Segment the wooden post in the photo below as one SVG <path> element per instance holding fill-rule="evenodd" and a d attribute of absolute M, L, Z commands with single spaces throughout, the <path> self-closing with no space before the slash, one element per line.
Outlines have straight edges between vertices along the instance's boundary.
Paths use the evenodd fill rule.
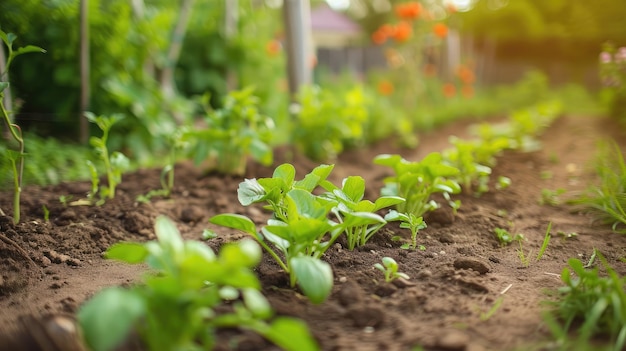
<path fill-rule="evenodd" d="M 81 143 L 86 144 L 88 143 L 89 133 L 89 128 L 88 121 L 84 115 L 84 111 L 88 111 L 90 102 L 90 61 L 89 38 L 88 0 L 81 0 L 80 5 L 80 67 L 81 85 L 80 108 L 81 114 L 79 117 L 79 139 Z"/>
<path fill-rule="evenodd" d="M 312 59 L 311 50 L 310 0 L 284 0 L 283 9 L 286 37 L 287 63 L 289 91 L 293 100 L 301 86 L 310 84 L 312 80 L 311 64 L 310 60 Z"/>

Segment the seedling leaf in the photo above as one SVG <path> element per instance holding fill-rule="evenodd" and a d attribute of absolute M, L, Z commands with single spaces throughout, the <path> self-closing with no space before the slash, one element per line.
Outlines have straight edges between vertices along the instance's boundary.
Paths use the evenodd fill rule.
<path fill-rule="evenodd" d="M 318 259 L 308 256 L 299 256 L 292 258 L 290 263 L 299 285 L 303 292 L 313 304 L 318 304 L 324 301 L 329 295 L 332 289 L 333 283 L 333 275 L 332 270 L 329 264 Z"/>
<path fill-rule="evenodd" d="M 104 290 L 98 294 L 80 309 L 77 316 L 83 332 L 85 340 L 92 350 L 97 351 L 106 351 L 114 349 L 117 346 L 127 337 L 132 327 L 136 322 L 145 312 L 145 306 L 142 297 L 133 291 L 115 287 Z"/>
<path fill-rule="evenodd" d="M 263 335 L 268 339 L 280 347 L 286 350 L 311 351 L 317 351 L 319 348 L 314 338 L 311 336 L 305 323 L 301 321 L 286 317 L 277 317 L 272 323 L 269 330 Z"/>
<path fill-rule="evenodd" d="M 224 226 L 230 228 L 239 230 L 257 237 L 256 228 L 254 222 L 248 218 L 242 215 L 236 214 L 220 214 L 211 218 L 208 222 L 218 225 Z"/>
<path fill-rule="evenodd" d="M 144 262 L 149 253 L 148 249 L 142 244 L 138 243 L 132 243 L 117 243 L 107 249 L 104 257 L 108 259 L 114 259 L 122 261 L 133 264 Z"/>

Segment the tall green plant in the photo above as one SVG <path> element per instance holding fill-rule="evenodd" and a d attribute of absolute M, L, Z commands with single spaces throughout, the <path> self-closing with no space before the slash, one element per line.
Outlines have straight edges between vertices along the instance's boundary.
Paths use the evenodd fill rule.
<path fill-rule="evenodd" d="M 14 211 L 13 220 L 16 225 L 20 220 L 20 201 L 25 150 L 22 132 L 19 126 L 12 121 L 9 114 L 4 105 L 4 93 L 9 87 L 9 81 L 4 81 L 4 77 L 8 75 L 9 69 L 15 57 L 19 55 L 31 52 L 45 52 L 45 49 L 30 45 L 13 50 L 13 43 L 17 37 L 12 33 L 6 33 L 0 29 L 0 37 L 8 50 L 7 60 L 4 64 L 5 71 L 0 73 L 0 114 L 4 124 L 7 129 L 10 136 L 17 145 L 16 150 L 11 150 L 7 149 L 7 156 L 10 161 L 14 179 L 14 199 L 13 203 Z"/>

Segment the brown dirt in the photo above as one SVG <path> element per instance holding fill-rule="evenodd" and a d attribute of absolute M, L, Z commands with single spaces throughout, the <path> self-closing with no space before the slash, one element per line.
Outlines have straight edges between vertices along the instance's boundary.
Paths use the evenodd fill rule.
<path fill-rule="evenodd" d="M 408 233 L 391 225 L 363 248 L 353 252 L 334 247 L 324 256 L 335 272 L 335 286 L 331 297 L 320 305 L 312 305 L 295 291 L 288 289 L 275 264 L 266 258 L 257 270 L 266 294 L 279 314 L 292 315 L 305 320 L 324 350 L 409 350 L 419 344 L 427 350 L 491 350 L 536 349 L 550 337 L 541 319 L 541 301 L 547 299 L 545 291 L 561 285 L 558 275 L 571 257 L 585 260 L 596 247 L 621 274 L 626 274 L 626 264 L 618 260 L 626 255 L 626 237 L 615 234 L 607 227 L 594 224 L 589 216 L 574 212 L 565 205 L 555 207 L 538 204 L 542 189 L 567 189 L 566 197 L 587 186 L 594 177 L 587 165 L 595 154 L 595 142 L 600 138 L 614 137 L 626 151 L 626 131 L 605 118 L 561 117 L 543 136 L 543 150 L 530 153 L 509 152 L 498 159 L 495 174 L 509 176 L 513 182 L 509 189 L 487 193 L 481 197 L 461 196 L 462 206 L 455 218 L 445 209 L 434 212 L 427 220 L 429 227 L 419 234 L 419 243 L 427 248 L 423 251 L 404 251 L 390 237 L 399 234 L 408 238 Z M 236 198 L 237 185 L 244 178 L 206 175 L 188 163 L 177 165 L 175 190 L 172 199 L 156 199 L 150 204 L 136 204 L 136 196 L 159 187 L 159 170 L 144 170 L 125 175 L 116 198 L 100 207 L 64 207 L 59 201 L 60 195 L 84 196 L 90 186 L 87 182 L 69 183 L 51 187 L 26 187 L 22 196 L 23 221 L 15 226 L 9 216 L 0 216 L 0 350 L 70 350 L 68 344 L 56 345 L 46 323 L 55 318 L 71 318 L 83 301 L 105 286 L 132 284 L 146 268 L 103 260 L 100 255 L 110 245 L 120 240 L 141 241 L 153 239 L 153 221 L 159 215 L 164 214 L 175 220 L 185 239 L 198 239 L 213 215 L 228 212 L 243 213 L 263 221 L 268 215 L 255 209 L 241 207 Z M 423 136 L 417 150 L 400 150 L 389 142 L 343 154 L 338 161 L 332 179 L 337 183 L 347 175 L 361 175 L 367 180 L 369 199 L 377 196 L 387 169 L 372 164 L 373 157 L 382 153 L 400 153 L 408 159 L 417 160 L 429 152 L 446 149 L 448 135 L 467 136 L 468 122 L 459 122 Z M 514 232 L 525 234 L 524 248 L 532 259 L 528 268 L 521 265 L 516 246 L 500 247 L 493 234 L 495 227 L 507 228 L 510 222 Z M 243 333 L 224 333 L 219 349 L 262 350 L 275 349 L 259 338 Z M 410 278 L 408 285 L 383 284 L 382 274 L 372 267 L 385 256 L 394 257 Z M 567 239 L 554 236 L 542 260 L 534 261 L 550 220 L 553 224 L 553 232 L 578 233 L 578 237 Z M 297 157 L 294 162 L 300 178 L 318 164 Z M 270 176 L 273 168 L 250 165 L 246 178 Z M 215 249 L 223 242 L 243 237 L 221 227 L 222 236 L 209 242 Z M 12 193 L 0 193 L 0 209 L 10 214 Z M 481 314 L 487 312 L 500 296 L 504 302 L 491 318 L 481 321 Z M 43 220 L 43 205 L 50 210 L 49 222 Z M 285 161 L 290 152 L 278 152 L 278 161 Z M 552 172 L 553 178 L 541 179 L 542 171 Z"/>

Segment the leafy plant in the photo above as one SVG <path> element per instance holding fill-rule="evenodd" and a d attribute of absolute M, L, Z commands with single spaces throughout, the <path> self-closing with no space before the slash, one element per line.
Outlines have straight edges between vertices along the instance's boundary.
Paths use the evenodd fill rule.
<path fill-rule="evenodd" d="M 476 155 L 480 142 L 464 140 L 456 137 L 451 137 L 450 142 L 454 147 L 444 151 L 443 156 L 446 163 L 458 169 L 460 171 L 455 178 L 462 187 L 464 191 L 469 193 L 475 187 L 477 195 L 488 191 L 488 184 L 492 169 L 486 165 L 479 163 L 476 159 Z"/>
<path fill-rule="evenodd" d="M 561 274 L 561 280 L 565 285 L 557 290 L 557 300 L 546 302 L 551 308 L 545 315 L 546 322 L 553 334 L 564 349 L 569 349 L 575 344 L 589 344 L 591 338 L 598 337 L 610 342 L 610 351 L 621 351 L 626 345 L 626 292 L 624 288 L 626 284 L 626 278 L 619 276 L 602 255 L 598 254 L 607 276 L 601 276 L 597 267 L 593 269 L 586 269 L 581 261 L 577 259 L 568 260 L 569 267 L 564 268 Z M 574 341 L 569 332 L 575 328 L 577 336 Z"/>
<path fill-rule="evenodd" d="M 101 291 L 83 305 L 78 312 L 78 319 L 88 346 L 95 351 L 112 350 L 125 340 L 134 329 L 149 350 L 210 350 L 216 345 L 215 331 L 219 328 L 240 328 L 254 331 L 286 350 L 318 350 L 317 345 L 302 321 L 287 317 L 272 318 L 273 312 L 270 305 L 260 291 L 260 283 L 251 269 L 261 260 L 261 250 L 254 242 L 247 240 L 225 245 L 217 256 L 206 244 L 195 241 L 183 241 L 175 225 L 165 217 L 158 217 L 155 226 L 157 240 L 146 243 L 118 243 L 107 250 L 105 257 L 133 264 L 146 263 L 157 272 L 145 276 L 142 284 L 126 289 L 115 287 Z"/>
<path fill-rule="evenodd" d="M 611 224 L 614 231 L 621 233 L 626 233 L 626 162 L 618 145 L 614 142 L 609 144 L 599 144 L 599 153 L 596 162 L 596 172 L 599 179 L 598 184 L 592 186 L 584 193 L 577 198 L 571 201 L 574 205 L 587 209 L 596 214 L 599 219 L 606 223 Z"/>
<path fill-rule="evenodd" d="M 183 134 L 182 129 L 178 129 L 177 131 L 167 137 L 169 148 L 169 158 L 168 162 L 161 171 L 160 178 L 161 189 L 153 190 L 149 191 L 147 194 L 138 196 L 136 201 L 148 203 L 153 196 L 162 196 L 166 198 L 170 197 L 172 191 L 174 186 L 175 171 L 175 163 L 177 159 L 177 151 L 184 148 L 186 144 L 183 140 Z"/>
<path fill-rule="evenodd" d="M 501 228 L 494 228 L 494 233 L 496 237 L 501 245 L 501 246 L 505 246 L 508 245 L 514 241 L 522 241 L 525 237 L 521 234 L 512 235 L 508 230 Z"/>
<path fill-rule="evenodd" d="M 323 89 L 318 86 L 304 87 L 298 94 L 299 111 L 295 114 L 296 118 L 292 133 L 292 142 L 308 157 L 317 161 L 325 161 L 334 160 L 341 151 L 347 146 L 361 143 L 364 139 L 363 123 L 368 119 L 368 113 L 365 97 L 360 87 L 356 87 L 346 92 L 339 93 Z"/>
<path fill-rule="evenodd" d="M 340 188 L 328 182 L 324 182 L 324 187 L 328 192 L 321 196 L 337 203 L 331 210 L 337 220 L 344 225 L 347 242 L 349 251 L 356 247 L 365 245 L 367 241 L 387 223 L 386 219 L 375 213 L 381 209 L 401 203 L 405 201 L 404 199 L 396 196 L 383 196 L 377 199 L 373 202 L 363 199 L 365 192 L 365 180 L 359 176 L 351 176 L 344 179 Z"/>
<path fill-rule="evenodd" d="M 113 115 L 109 117 L 103 116 L 98 116 L 86 111 L 85 116 L 90 122 L 95 124 L 101 129 L 103 133 L 101 137 L 92 136 L 89 141 L 99 157 L 103 164 L 107 180 L 107 186 L 100 186 L 98 171 L 94 163 L 89 160 L 87 162 L 91 175 L 92 187 L 87 196 L 87 200 L 82 200 L 74 201 L 71 205 L 90 205 L 94 204 L 99 205 L 103 204 L 108 199 L 114 199 L 116 188 L 122 180 L 122 173 L 130 167 L 128 158 L 120 152 L 116 151 L 110 154 L 108 148 L 107 143 L 112 126 L 117 122 L 122 119 L 122 115 Z M 96 200 L 96 195 L 99 195 L 100 200 Z"/>
<path fill-rule="evenodd" d="M 385 278 L 385 282 L 389 283 L 398 278 L 409 279 L 409 277 L 406 273 L 398 272 L 399 267 L 397 263 L 393 258 L 389 257 L 382 257 L 382 263 L 375 263 L 374 267 L 384 273 Z"/>
<path fill-rule="evenodd" d="M 272 178 L 248 179 L 241 183 L 238 190 L 239 201 L 245 206 L 259 202 L 266 202 L 268 208 L 273 210 L 273 218 L 258 232 L 252 220 L 244 216 L 236 214 L 219 214 L 210 219 L 211 223 L 243 231 L 255 239 L 290 276 L 290 284 L 293 288 L 297 282 L 305 295 L 314 303 L 321 303 L 329 295 L 333 285 L 332 268 L 320 259 L 323 254 L 335 241 L 344 230 L 345 226 L 329 220 L 328 215 L 335 204 L 331 201 L 312 194 L 313 190 L 326 179 L 334 166 L 320 165 L 301 180 L 295 182 L 295 168 L 288 163 L 276 167 Z"/>
<path fill-rule="evenodd" d="M 12 33 L 6 33 L 0 29 L 0 37 L 8 50 L 8 54 L 4 65 L 5 71 L 0 73 L 0 117 L 10 136 L 17 145 L 16 150 L 6 149 L 7 157 L 11 164 L 11 168 L 14 180 L 13 219 L 14 224 L 19 223 L 21 214 L 20 207 L 20 203 L 22 180 L 24 165 L 25 148 L 21 129 L 18 125 L 13 123 L 8 111 L 4 105 L 4 94 L 5 90 L 9 89 L 9 82 L 4 80 L 4 76 L 8 75 L 9 69 L 15 57 L 25 53 L 36 52 L 46 53 L 44 49 L 30 45 L 13 50 L 13 43 L 17 37 Z"/>
<path fill-rule="evenodd" d="M 209 95 L 204 95 L 201 100 L 206 112 L 205 122 L 207 127 L 199 130 L 194 129 L 187 132 L 184 139 L 192 144 L 191 151 L 197 164 L 209 159 L 209 167 L 225 174 L 244 174 L 246 162 L 248 156 L 265 165 L 270 165 L 273 160 L 273 153 L 270 143 L 273 138 L 275 127 L 272 119 L 262 114 L 259 110 L 259 98 L 254 95 L 254 89 L 250 87 L 242 90 L 230 92 L 225 99 L 223 108 L 216 110 L 211 110 L 209 106 Z"/>
<path fill-rule="evenodd" d="M 395 175 L 384 179 L 385 185 L 381 191 L 383 196 L 397 196 L 407 200 L 396 205 L 396 210 L 402 213 L 413 214 L 416 218 L 439 207 L 438 203 L 431 199 L 431 195 L 435 193 L 441 193 L 454 210 L 460 208 L 460 200 L 452 201 L 449 195 L 459 193 L 461 188 L 457 181 L 452 178 L 459 174 L 459 169 L 443 163 L 443 159 L 440 153 L 434 152 L 429 154 L 419 162 L 411 162 L 406 160 L 399 155 L 391 155 L 385 154 L 375 157 L 374 163 L 392 168 Z"/>
<path fill-rule="evenodd" d="M 417 217 L 411 213 L 407 214 L 392 210 L 383 218 L 388 221 L 401 221 L 400 228 L 409 229 L 411 232 L 411 244 L 403 244 L 400 248 L 415 250 L 417 247 L 417 235 L 419 230 L 427 228 L 427 224 L 423 221 L 423 217 Z"/>

